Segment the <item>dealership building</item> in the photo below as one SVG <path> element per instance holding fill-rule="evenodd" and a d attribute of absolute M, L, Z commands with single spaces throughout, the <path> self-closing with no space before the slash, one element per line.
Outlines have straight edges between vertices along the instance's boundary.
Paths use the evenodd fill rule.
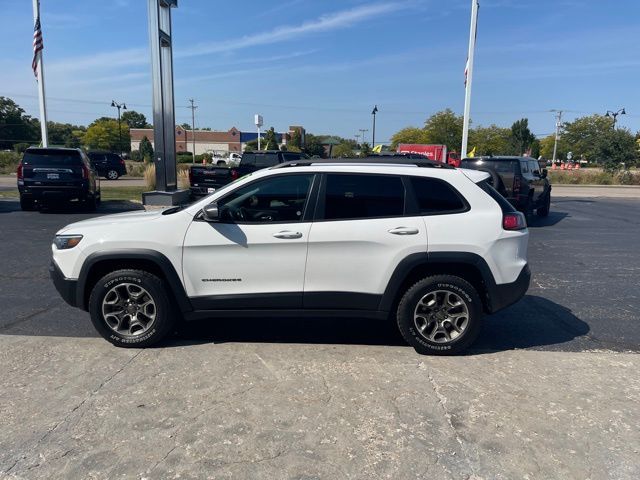
<path fill-rule="evenodd" d="M 191 152 L 195 141 L 195 154 L 201 154 L 209 152 L 225 152 L 229 153 L 233 152 L 240 153 L 244 151 L 247 143 L 257 139 L 257 132 L 243 132 L 234 127 L 227 131 L 193 130 L 188 130 L 179 125 L 175 127 L 176 152 Z M 139 150 L 140 142 L 146 136 L 153 145 L 154 141 L 154 132 L 152 128 L 146 129 L 130 128 L 131 142 L 131 151 Z M 299 130 L 303 139 L 304 137 L 304 128 L 300 126 L 290 126 L 288 132 L 284 133 L 276 133 L 277 139 L 281 146 L 286 144 L 295 130 Z M 260 137 L 264 137 L 263 131 Z"/>

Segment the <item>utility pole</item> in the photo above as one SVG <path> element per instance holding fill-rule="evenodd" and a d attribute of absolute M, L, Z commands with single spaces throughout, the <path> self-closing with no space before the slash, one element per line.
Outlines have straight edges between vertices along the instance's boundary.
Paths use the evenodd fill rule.
<path fill-rule="evenodd" d="M 366 129 L 359 129 L 360 133 L 361 131 L 362 143 L 365 143 L 365 132 L 367 132 L 370 130 Z"/>
<path fill-rule="evenodd" d="M 122 103 L 121 105 L 113 100 L 112 99 L 111 107 L 113 107 L 117 108 L 118 114 L 118 122 L 119 144 L 119 153 L 121 156 L 123 148 L 122 146 L 121 125 L 121 115 L 120 113 L 121 109 L 125 110 L 127 109 L 126 104 Z"/>
<path fill-rule="evenodd" d="M 555 112 L 556 114 L 556 122 L 555 137 L 553 154 L 552 163 L 553 164 L 555 165 L 559 135 L 559 131 L 561 124 L 562 117 L 563 111 L 561 110 L 551 110 L 551 112 Z"/>
<path fill-rule="evenodd" d="M 190 104 L 192 104 L 187 108 L 190 108 L 192 112 L 192 163 L 195 164 L 195 115 L 195 111 L 198 107 L 194 105 L 194 99 L 189 99 Z"/>
<path fill-rule="evenodd" d="M 376 119 L 376 115 L 378 111 L 377 105 L 375 105 L 372 111 L 373 121 L 372 140 L 372 148 L 375 148 L 375 137 Z"/>

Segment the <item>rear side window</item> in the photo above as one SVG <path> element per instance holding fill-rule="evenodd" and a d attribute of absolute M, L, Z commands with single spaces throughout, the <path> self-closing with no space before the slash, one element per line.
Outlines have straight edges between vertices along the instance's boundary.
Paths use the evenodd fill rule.
<path fill-rule="evenodd" d="M 325 208 L 324 219 L 329 220 L 352 219 L 364 219 L 368 218 L 404 216 L 405 190 L 401 178 L 396 176 L 344 174 L 328 174 L 326 178 Z"/>
<path fill-rule="evenodd" d="M 22 161 L 24 165 L 39 166 L 45 167 L 46 166 L 58 167 L 79 166 L 83 164 L 82 159 L 79 152 L 71 151 L 57 151 L 53 150 L 31 151 L 27 150 L 25 153 Z"/>
<path fill-rule="evenodd" d="M 515 212 L 516 211 L 514 207 L 497 191 L 490 185 L 488 183 L 486 179 L 476 184 L 497 202 L 501 208 L 503 213 Z"/>
<path fill-rule="evenodd" d="M 410 177 L 411 182 L 420 213 L 423 214 L 436 214 L 457 213 L 467 211 L 467 206 L 461 197 L 449 184 L 444 181 L 432 178 L 418 177 Z"/>
<path fill-rule="evenodd" d="M 255 166 L 258 168 L 264 168 L 274 166 L 279 163 L 277 152 L 273 154 L 267 154 L 255 155 Z"/>

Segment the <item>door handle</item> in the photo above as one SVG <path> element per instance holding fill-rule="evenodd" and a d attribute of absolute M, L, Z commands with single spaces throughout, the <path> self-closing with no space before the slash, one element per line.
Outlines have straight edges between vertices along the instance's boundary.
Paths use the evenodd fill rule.
<path fill-rule="evenodd" d="M 297 239 L 302 237 L 302 233 L 300 232 L 284 231 L 279 232 L 272 235 L 276 238 L 285 239 Z"/>
<path fill-rule="evenodd" d="M 397 227 L 392 229 L 388 230 L 389 233 L 397 235 L 414 235 L 419 233 L 419 231 L 417 228 L 409 227 Z"/>

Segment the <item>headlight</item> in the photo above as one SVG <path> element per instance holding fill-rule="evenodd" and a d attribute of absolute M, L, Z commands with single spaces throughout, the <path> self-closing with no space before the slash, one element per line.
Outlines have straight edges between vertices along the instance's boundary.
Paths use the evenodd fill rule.
<path fill-rule="evenodd" d="M 82 240 L 83 236 L 81 235 L 56 235 L 53 242 L 57 249 L 61 250 L 65 249 L 69 249 L 75 247 Z"/>

